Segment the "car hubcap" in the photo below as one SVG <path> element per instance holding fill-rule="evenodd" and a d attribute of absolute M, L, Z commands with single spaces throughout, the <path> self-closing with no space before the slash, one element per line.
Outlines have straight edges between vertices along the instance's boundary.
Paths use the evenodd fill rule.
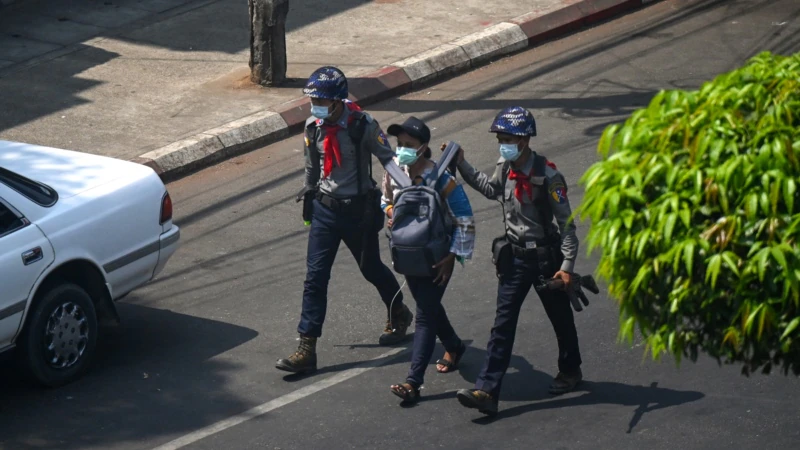
<path fill-rule="evenodd" d="M 78 305 L 72 302 L 66 302 L 55 309 L 49 317 L 45 331 L 45 344 L 47 352 L 46 358 L 50 366 L 59 369 L 65 369 L 74 365 L 80 358 L 84 352 L 88 342 L 89 328 L 85 313 Z"/>

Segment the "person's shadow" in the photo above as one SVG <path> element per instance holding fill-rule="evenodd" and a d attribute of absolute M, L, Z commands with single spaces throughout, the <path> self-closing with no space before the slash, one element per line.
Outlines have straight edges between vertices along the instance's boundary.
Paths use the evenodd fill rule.
<path fill-rule="evenodd" d="M 653 382 L 648 386 L 637 386 L 614 382 L 583 380 L 573 393 L 562 396 L 553 396 L 548 390 L 554 376 L 535 369 L 531 363 L 521 356 L 513 355 L 507 372 L 503 380 L 499 413 L 494 417 L 483 417 L 473 420 L 474 423 L 485 425 L 500 419 L 512 417 L 531 412 L 557 408 L 605 404 L 613 404 L 625 406 L 636 406 L 628 426 L 627 433 L 631 433 L 633 429 L 641 420 L 645 413 L 661 409 L 696 401 L 704 397 L 704 393 L 693 391 L 681 391 L 658 387 L 658 382 Z M 459 372 L 466 382 L 473 385 L 483 365 L 486 353 L 484 349 L 469 347 L 462 361 Z M 503 401 L 533 402 L 505 409 L 503 407 Z M 453 392 L 426 398 L 428 400 L 454 398 Z M 584 392 L 578 396 L 573 394 Z"/>

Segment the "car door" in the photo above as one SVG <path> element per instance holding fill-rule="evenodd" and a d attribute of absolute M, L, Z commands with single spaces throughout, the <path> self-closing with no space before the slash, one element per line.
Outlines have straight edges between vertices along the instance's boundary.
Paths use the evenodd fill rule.
<path fill-rule="evenodd" d="M 54 260 L 54 254 L 51 244 L 38 227 L 27 219 L 9 203 L 0 197 L 0 350 L 9 346 L 19 330 L 23 315 L 33 287 L 39 277 Z"/>

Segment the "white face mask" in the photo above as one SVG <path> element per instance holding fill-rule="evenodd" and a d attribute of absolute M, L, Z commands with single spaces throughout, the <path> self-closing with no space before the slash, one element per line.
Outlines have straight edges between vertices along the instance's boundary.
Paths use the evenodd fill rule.
<path fill-rule="evenodd" d="M 311 114 L 315 117 L 322 120 L 326 119 L 331 116 L 330 108 L 326 106 L 312 105 L 311 108 Z"/>
<path fill-rule="evenodd" d="M 499 151 L 501 156 L 505 159 L 512 162 L 517 160 L 521 154 L 518 144 L 500 144 Z"/>
<path fill-rule="evenodd" d="M 420 156 L 418 153 L 419 148 L 416 150 L 412 148 L 404 147 L 397 147 L 396 152 L 398 159 L 398 164 L 402 166 L 408 166 L 412 165 L 417 162 Z"/>

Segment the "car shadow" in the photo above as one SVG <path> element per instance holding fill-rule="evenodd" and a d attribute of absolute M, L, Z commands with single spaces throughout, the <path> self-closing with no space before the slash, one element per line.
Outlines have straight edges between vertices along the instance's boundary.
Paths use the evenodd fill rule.
<path fill-rule="evenodd" d="M 0 370 L 0 414 L 3 418 L 0 428 L 0 448 L 43 447 L 72 448 L 103 447 L 115 442 L 138 441 L 167 434 L 189 432 L 249 407 L 247 400 L 234 394 L 227 388 L 228 380 L 240 367 L 236 364 L 213 358 L 255 338 L 259 333 L 250 329 L 213 320 L 121 302 L 118 306 L 123 322 L 119 327 L 104 329 L 98 342 L 98 354 L 93 366 L 83 378 L 69 385 L 56 389 L 46 389 L 33 384 L 8 364 Z"/>

